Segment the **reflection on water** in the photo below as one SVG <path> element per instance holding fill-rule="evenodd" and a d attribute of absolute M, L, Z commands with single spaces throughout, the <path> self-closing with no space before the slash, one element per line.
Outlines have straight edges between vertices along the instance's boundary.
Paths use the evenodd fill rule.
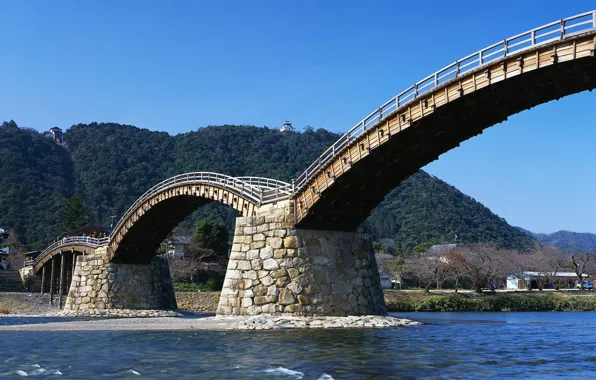
<path fill-rule="evenodd" d="M 596 340 L 593 328 L 596 323 L 596 313 L 415 313 L 408 316 L 428 322 L 423 326 L 392 329 L 219 332 L 0 332 L 2 352 L 0 359 L 0 377 L 14 378 L 26 375 L 32 376 L 70 378 L 116 378 L 197 379 L 335 379 L 494 378 L 498 376 L 533 378 L 571 377 L 591 377 L 596 367 Z"/>

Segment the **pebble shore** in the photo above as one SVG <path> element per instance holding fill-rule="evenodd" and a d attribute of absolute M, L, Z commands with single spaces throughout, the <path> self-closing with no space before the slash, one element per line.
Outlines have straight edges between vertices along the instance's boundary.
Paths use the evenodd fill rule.
<path fill-rule="evenodd" d="M 12 325 L 0 326 L 0 331 L 131 331 L 159 331 L 182 330 L 268 330 L 291 329 L 317 329 L 366 328 L 379 328 L 420 325 L 420 323 L 406 319 L 382 316 L 318 317 L 309 317 L 274 315 L 244 316 L 222 316 L 206 317 L 197 315 L 181 317 L 183 314 L 172 311 L 154 310 L 135 310 L 135 317 L 131 313 L 118 315 L 114 313 L 90 314 L 85 315 L 60 312 L 36 316 L 26 316 L 31 318 L 66 317 L 90 317 L 89 320 L 75 321 L 69 320 L 35 324 Z"/>

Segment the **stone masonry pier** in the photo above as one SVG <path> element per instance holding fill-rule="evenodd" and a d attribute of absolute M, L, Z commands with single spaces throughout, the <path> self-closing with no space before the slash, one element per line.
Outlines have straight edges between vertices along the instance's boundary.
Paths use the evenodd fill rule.
<path fill-rule="evenodd" d="M 370 314 L 385 315 L 386 311 L 376 263 L 370 241 L 362 231 L 352 232 L 324 231 L 295 229 L 293 201 L 284 201 L 259 207 L 254 217 L 237 217 L 232 251 L 217 311 L 218 315 L 284 314 L 341 316 Z"/>
<path fill-rule="evenodd" d="M 94 254 L 81 256 L 77 260 L 65 308 L 67 310 L 118 309 L 176 309 L 175 297 L 167 260 L 158 256 L 154 257 L 150 264 L 135 264 L 113 263 L 108 260 L 107 247 L 101 247 L 96 249 Z"/>

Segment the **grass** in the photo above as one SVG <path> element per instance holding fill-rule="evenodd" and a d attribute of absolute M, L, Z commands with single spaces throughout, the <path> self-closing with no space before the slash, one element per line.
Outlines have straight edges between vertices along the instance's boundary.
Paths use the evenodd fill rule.
<path fill-rule="evenodd" d="M 467 293 L 435 294 L 426 294 L 422 292 L 385 291 L 385 300 L 389 311 L 596 311 L 596 294 L 571 294 L 558 292 L 504 293 L 485 293 L 480 295 Z"/>

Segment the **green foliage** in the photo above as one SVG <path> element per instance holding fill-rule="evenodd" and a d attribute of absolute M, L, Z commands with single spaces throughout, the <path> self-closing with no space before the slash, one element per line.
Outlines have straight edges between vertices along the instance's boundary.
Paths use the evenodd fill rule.
<path fill-rule="evenodd" d="M 387 248 L 382 244 L 378 242 L 374 241 L 373 241 L 372 245 L 373 247 L 373 251 L 376 253 L 383 253 L 387 252 Z"/>
<path fill-rule="evenodd" d="M 29 249 L 42 249 L 47 241 L 58 234 L 64 200 L 73 194 L 74 188 L 72 161 L 68 152 L 50 139 L 34 131 L 20 129 L 13 120 L 0 125 L 0 227 L 13 230 L 22 243 L 32 244 Z"/>
<path fill-rule="evenodd" d="M 457 235 L 457 243 L 471 243 L 486 242 L 501 248 L 524 250 L 533 248 L 535 240 L 512 226 L 475 200 L 442 181 L 421 171 L 410 177 L 388 195 L 367 220 L 367 225 L 376 241 L 382 238 L 393 238 L 398 246 L 397 251 L 403 253 L 412 253 L 415 247 L 422 243 L 439 244 L 454 243 Z"/>
<path fill-rule="evenodd" d="M 433 244 L 431 243 L 420 243 L 413 248 L 413 252 L 415 255 L 419 255 L 427 251 Z"/>
<path fill-rule="evenodd" d="M 214 291 L 221 290 L 223 285 L 221 281 L 217 281 L 216 279 L 209 279 L 206 284 L 206 286 L 207 290 L 212 291 Z"/>
<path fill-rule="evenodd" d="M 407 294 L 395 291 L 387 291 L 384 296 L 389 311 L 442 311 L 446 312 L 461 311 L 580 311 L 596 311 L 596 295 L 571 295 L 560 293 L 508 293 L 488 294 L 477 297 L 471 297 L 466 294 L 455 294 L 422 296 L 418 294 Z"/>
<path fill-rule="evenodd" d="M 213 250 L 218 257 L 227 258 L 229 235 L 226 226 L 215 222 L 209 219 L 202 219 L 197 222 L 192 238 L 193 242 L 197 243 L 201 248 Z"/>
<path fill-rule="evenodd" d="M 70 198 L 66 200 L 63 211 L 62 218 L 62 224 L 61 226 L 62 232 L 66 232 L 74 230 L 83 226 L 87 224 L 89 220 L 87 215 L 87 211 L 79 194 L 75 194 Z"/>

